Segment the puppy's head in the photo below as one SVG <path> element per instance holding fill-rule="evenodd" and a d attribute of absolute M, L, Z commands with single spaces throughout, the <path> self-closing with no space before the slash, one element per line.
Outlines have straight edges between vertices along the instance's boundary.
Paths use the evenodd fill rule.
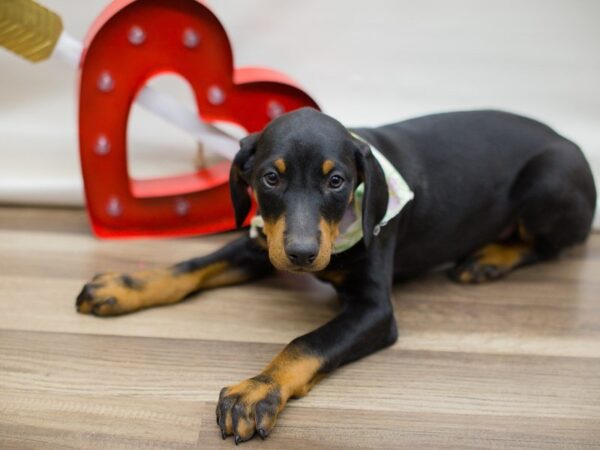
<path fill-rule="evenodd" d="M 385 214 L 388 197 L 384 174 L 372 154 L 368 145 L 352 136 L 338 121 L 313 109 L 304 108 L 278 117 L 261 132 L 252 134 L 242 140 L 240 150 L 233 161 L 230 177 L 230 188 L 238 226 L 244 223 L 251 206 L 249 187 L 254 191 L 265 225 L 263 231 L 267 238 L 269 257 L 274 266 L 281 270 L 304 271 L 321 271 L 329 264 L 334 241 L 339 233 L 340 221 L 352 201 L 354 189 L 361 181 L 366 185 L 362 208 L 364 241 L 369 246 L 374 227 Z"/>

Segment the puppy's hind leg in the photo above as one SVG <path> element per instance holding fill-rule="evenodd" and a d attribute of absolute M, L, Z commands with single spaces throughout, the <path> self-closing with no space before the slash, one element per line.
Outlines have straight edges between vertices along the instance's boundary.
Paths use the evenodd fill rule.
<path fill-rule="evenodd" d="M 448 274 L 451 279 L 459 283 L 465 283 L 476 284 L 494 280 L 502 277 L 515 269 L 535 262 L 540 259 L 531 241 L 521 239 L 520 232 L 518 237 L 513 238 L 509 241 L 505 241 L 489 244 L 457 263 L 454 267 L 449 270 Z M 521 226 L 520 230 L 525 230 Z"/>
<path fill-rule="evenodd" d="M 564 249 L 584 241 L 589 235 L 594 214 L 596 199 L 596 192 L 590 168 L 578 147 L 567 140 L 560 140 L 531 160 L 521 171 L 511 191 L 511 199 L 515 205 L 518 227 L 511 239 L 489 244 L 457 264 L 448 274 L 454 281 L 465 283 L 479 283 L 500 278 L 516 268 L 555 257 Z"/>
<path fill-rule="evenodd" d="M 269 261 L 267 251 L 254 240 L 248 237 L 241 237 L 212 254 L 182 262 L 170 267 L 124 274 L 108 273 L 98 275 L 84 286 L 76 301 L 76 309 L 81 313 L 102 316 L 119 315 L 150 307 L 171 304 L 181 301 L 189 295 L 200 290 L 237 284 L 259 278 L 271 272 L 272 267 Z"/>

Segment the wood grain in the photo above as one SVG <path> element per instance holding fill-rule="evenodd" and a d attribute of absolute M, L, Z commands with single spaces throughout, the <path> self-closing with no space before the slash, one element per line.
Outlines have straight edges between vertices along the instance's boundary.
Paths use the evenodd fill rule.
<path fill-rule="evenodd" d="M 83 282 L 96 272 L 158 266 L 208 252 L 233 238 L 234 234 L 192 239 L 169 240 L 99 241 L 90 236 L 83 211 L 0 208 L 0 448 L 169 448 L 198 449 L 233 448 L 232 440 L 221 441 L 213 413 L 220 388 L 256 374 L 288 341 L 334 317 L 338 308 L 332 288 L 305 276 L 277 276 L 251 285 L 204 292 L 181 304 L 116 318 L 103 319 L 75 314 L 74 299 Z M 271 438 L 244 443 L 245 448 L 283 449 L 413 448 L 598 448 L 600 434 L 600 236 L 594 235 L 585 247 L 574 249 L 557 261 L 518 271 L 506 280 L 483 286 L 458 286 L 448 281 L 443 274 L 434 274 L 394 287 L 394 298 L 400 337 L 395 346 L 340 369 L 315 387 L 310 395 L 287 406 Z"/>

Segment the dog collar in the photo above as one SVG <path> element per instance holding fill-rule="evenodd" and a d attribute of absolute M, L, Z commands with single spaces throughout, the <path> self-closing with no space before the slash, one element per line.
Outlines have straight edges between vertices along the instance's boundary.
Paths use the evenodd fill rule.
<path fill-rule="evenodd" d="M 406 205 L 410 201 L 415 197 L 413 192 L 399 172 L 387 159 L 383 154 L 367 141 L 355 133 L 350 133 L 356 138 L 369 145 L 371 151 L 383 170 L 388 188 L 388 203 L 386 212 L 383 218 L 373 229 L 373 235 L 377 236 L 380 232 L 382 227 L 386 226 L 388 222 L 398 215 Z M 345 251 L 351 248 L 363 238 L 362 219 L 362 203 L 364 195 L 364 183 L 360 183 L 355 190 L 352 204 L 348 207 L 340 224 L 340 233 L 334 243 L 332 253 L 337 254 Z M 252 218 L 250 225 L 250 237 L 255 238 L 259 236 L 259 230 L 264 227 L 264 221 L 259 214 Z"/>

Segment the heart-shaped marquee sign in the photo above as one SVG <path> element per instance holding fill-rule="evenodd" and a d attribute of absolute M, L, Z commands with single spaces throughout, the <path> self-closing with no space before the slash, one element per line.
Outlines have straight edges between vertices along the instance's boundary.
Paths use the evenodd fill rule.
<path fill-rule="evenodd" d="M 304 106 L 317 107 L 316 103 L 292 81 L 281 73 L 266 68 L 234 68 L 231 47 L 224 28 L 212 12 L 199 0 L 118 0 L 111 3 L 95 22 L 88 35 L 81 63 L 79 119 L 80 156 L 88 211 L 93 230 L 99 237 L 154 236 L 176 236 L 195 235 L 229 230 L 235 227 L 233 209 L 229 196 L 228 179 L 230 163 L 224 162 L 198 172 L 172 177 L 139 180 L 129 177 L 127 161 L 127 124 L 132 104 L 138 93 L 151 78 L 166 72 L 176 74 L 186 79 L 193 91 L 202 120 L 235 123 L 249 132 L 259 131 L 277 114 Z"/>

